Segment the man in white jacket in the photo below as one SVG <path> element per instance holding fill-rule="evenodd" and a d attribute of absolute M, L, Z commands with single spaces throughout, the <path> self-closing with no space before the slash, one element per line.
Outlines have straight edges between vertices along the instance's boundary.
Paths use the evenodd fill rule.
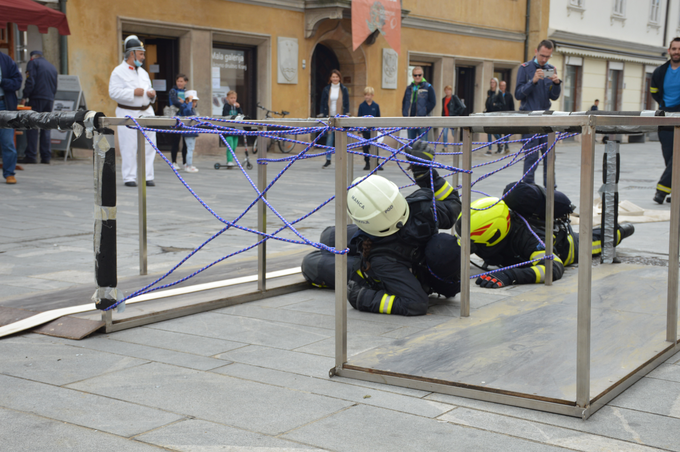
<path fill-rule="evenodd" d="M 136 118 L 142 116 L 155 116 L 151 104 L 155 101 L 156 93 L 152 86 L 148 73 L 141 67 L 145 58 L 145 51 L 142 43 L 137 36 L 132 35 L 125 39 L 124 48 L 125 52 L 124 61 L 114 69 L 110 77 L 109 94 L 112 99 L 117 102 L 116 117 L 130 116 Z M 118 126 L 118 138 L 122 163 L 122 174 L 125 186 L 137 187 L 137 131 L 123 126 Z M 153 164 L 156 152 L 150 142 L 146 141 L 145 148 L 146 186 L 154 186 L 154 171 Z M 147 136 L 155 142 L 156 137 L 154 132 L 146 132 Z"/>

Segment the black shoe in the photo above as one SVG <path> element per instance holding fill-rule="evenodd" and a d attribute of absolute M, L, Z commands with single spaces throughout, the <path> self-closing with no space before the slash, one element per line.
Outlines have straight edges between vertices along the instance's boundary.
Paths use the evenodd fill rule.
<path fill-rule="evenodd" d="M 667 195 L 667 193 L 657 190 L 653 198 L 653 201 L 659 204 L 663 204 L 665 199 Z"/>
<path fill-rule="evenodd" d="M 369 171 L 370 169 L 370 164 L 368 163 L 366 163 L 363 169 L 365 171 Z"/>
<path fill-rule="evenodd" d="M 667 204 L 668 203 L 671 203 L 671 196 L 668 196 L 666 199 Z"/>
<path fill-rule="evenodd" d="M 146 182 L 146 186 L 151 186 L 151 187 L 155 186 L 155 182 L 152 180 L 147 180 Z"/>
<path fill-rule="evenodd" d="M 25 157 L 18 160 L 17 163 L 28 164 L 36 164 L 37 162 L 36 160 Z"/>
<path fill-rule="evenodd" d="M 330 166 L 331 165 L 331 161 L 329 160 L 327 160 L 322 167 L 322 169 L 324 169 Z"/>
<path fill-rule="evenodd" d="M 129 181 L 124 183 L 124 185 L 128 187 L 137 187 L 137 183 L 133 181 Z"/>
<path fill-rule="evenodd" d="M 41 162 L 39 163 L 44 164 L 50 164 L 50 161 L 47 161 L 41 160 Z"/>
<path fill-rule="evenodd" d="M 621 234 L 621 240 L 622 240 L 630 236 L 635 232 L 635 228 L 633 224 L 631 223 L 625 222 L 627 223 L 623 223 L 619 224 L 619 230 Z"/>

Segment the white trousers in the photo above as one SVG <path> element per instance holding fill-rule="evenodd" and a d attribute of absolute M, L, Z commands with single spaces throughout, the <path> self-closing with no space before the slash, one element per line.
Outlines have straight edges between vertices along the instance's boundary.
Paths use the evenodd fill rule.
<path fill-rule="evenodd" d="M 137 181 L 137 130 L 129 129 L 125 126 L 118 126 L 117 130 L 118 136 L 119 149 L 122 159 L 122 176 L 124 182 Z M 153 165 L 156 152 L 150 143 L 145 138 L 145 158 L 146 180 L 154 180 L 154 169 Z M 117 107 L 116 112 L 117 117 L 131 116 L 135 118 L 142 116 L 155 116 L 151 107 L 144 111 L 124 109 Z M 146 132 L 147 136 L 156 144 L 156 136 L 155 132 Z"/>

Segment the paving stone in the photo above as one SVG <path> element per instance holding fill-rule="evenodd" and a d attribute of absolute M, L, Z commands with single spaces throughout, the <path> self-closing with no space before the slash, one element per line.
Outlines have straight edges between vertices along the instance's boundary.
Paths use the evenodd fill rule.
<path fill-rule="evenodd" d="M 186 334 L 155 329 L 153 324 L 146 327 L 142 327 L 125 330 L 110 334 L 107 337 L 112 340 L 140 344 L 147 346 L 204 356 L 211 356 L 216 354 L 243 347 L 249 344 Z"/>
<path fill-rule="evenodd" d="M 300 347 L 327 338 L 333 332 L 316 328 L 288 324 L 284 325 L 269 321 L 213 313 L 209 312 L 172 320 L 156 324 L 155 328 L 164 330 L 247 343 L 290 349 Z"/>
<path fill-rule="evenodd" d="M 672 381 L 680 383 L 680 365 L 668 364 L 662 364 L 647 375 L 646 378 L 653 378 Z"/>
<path fill-rule="evenodd" d="M 126 437 L 133 436 L 174 422 L 183 418 L 179 415 L 126 402 L 42 383 L 38 383 L 14 377 L 0 375 L 0 385 L 3 389 L 0 393 L 0 406 L 102 431 Z"/>
<path fill-rule="evenodd" d="M 2 356 L 1 370 L 4 374 L 57 385 L 62 385 L 107 373 L 117 371 L 145 363 L 145 360 L 64 345 L 60 340 L 46 337 L 37 339 L 37 335 L 6 338 L 0 341 L 0 356 Z"/>
<path fill-rule="evenodd" d="M 676 451 L 680 451 L 680 419 L 628 409 L 615 407 L 610 404 L 600 409 L 585 421 L 578 418 L 516 407 L 441 394 L 433 393 L 426 398 L 434 400 L 483 411 L 526 420 L 536 423 L 556 426 L 635 443 Z"/>
<path fill-rule="evenodd" d="M 371 349 L 392 343 L 395 339 L 383 336 L 369 336 L 348 331 L 347 338 L 347 351 L 348 357 L 367 351 Z M 335 358 L 335 338 L 333 337 L 295 349 L 294 351 L 325 356 L 331 358 Z"/>
<path fill-rule="evenodd" d="M 103 432 L 73 425 L 61 421 L 57 421 L 0 407 L 0 437 L 2 437 L 2 449 L 8 451 L 40 451 L 44 450 L 57 451 L 66 450 L 76 452 L 119 452 L 123 450 L 127 452 L 140 452 L 161 451 L 158 447 L 133 441 Z"/>
<path fill-rule="evenodd" d="M 261 452 L 287 452 L 295 450 L 315 451 L 327 449 L 319 449 L 294 442 L 250 432 L 212 422 L 197 420 L 187 420 L 136 437 L 137 441 L 153 444 L 173 450 L 191 452 L 219 450 L 226 451 Z"/>
<path fill-rule="evenodd" d="M 434 402 L 415 397 L 388 392 L 349 384 L 339 383 L 327 377 L 306 376 L 235 363 L 215 370 L 214 372 L 249 380 L 309 392 L 313 394 L 323 395 L 362 404 L 380 407 L 431 418 L 438 416 L 456 407 L 448 404 Z"/>
<path fill-rule="evenodd" d="M 112 340 L 105 337 L 91 337 L 80 341 L 71 341 L 71 346 L 101 351 L 123 356 L 127 356 L 152 361 L 200 370 L 206 370 L 215 368 L 224 365 L 223 360 L 203 356 L 164 349 L 137 344 Z"/>
<path fill-rule="evenodd" d="M 254 345 L 217 355 L 220 359 L 288 372 L 305 375 L 316 376 L 327 376 L 330 368 L 334 367 L 335 363 L 334 358 L 327 357 L 298 352 L 265 347 Z"/>
<path fill-rule="evenodd" d="M 522 438 L 534 441 L 586 452 L 597 452 L 615 450 L 634 452 L 651 452 L 659 449 L 632 443 L 553 426 L 537 424 L 529 421 L 465 408 L 458 408 L 443 415 L 438 418 L 458 425 L 477 428 Z"/>
<path fill-rule="evenodd" d="M 238 379 L 222 375 L 155 363 L 150 364 L 86 380 L 69 386 L 74 389 L 102 395 L 199 418 L 262 433 L 278 434 L 327 416 L 352 404 L 335 399 Z"/>
<path fill-rule="evenodd" d="M 677 418 L 680 418 L 680 382 L 669 381 L 652 378 L 643 378 L 608 404 L 614 406 L 633 409 Z"/>
<path fill-rule="evenodd" d="M 568 450 L 560 447 L 555 447 L 482 430 L 467 428 L 443 422 L 435 422 L 421 417 L 363 405 L 358 405 L 286 434 L 281 437 L 335 450 L 348 450 L 360 452 L 391 451 L 408 449 L 410 451 L 430 451 L 458 450 L 463 451 L 494 450 L 530 452 L 535 451 L 546 452 Z"/>

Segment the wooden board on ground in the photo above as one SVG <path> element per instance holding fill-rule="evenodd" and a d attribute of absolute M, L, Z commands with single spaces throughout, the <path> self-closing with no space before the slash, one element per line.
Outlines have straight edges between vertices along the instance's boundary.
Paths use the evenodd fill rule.
<path fill-rule="evenodd" d="M 52 336 L 76 340 L 80 340 L 105 326 L 105 322 L 98 320 L 94 320 L 84 319 L 73 316 L 65 316 L 36 328 L 31 332 Z"/>
<path fill-rule="evenodd" d="M 533 289 L 474 310 L 469 318 L 457 318 L 413 336 L 400 339 L 387 346 L 382 346 L 352 357 L 348 365 L 373 372 L 415 377 L 472 386 L 488 390 L 559 402 L 574 402 L 576 394 L 576 346 L 577 280 L 575 272 L 572 276 L 555 282 L 553 286 L 536 285 Z M 603 265 L 593 268 L 591 354 L 591 399 L 601 394 L 672 344 L 665 342 L 667 270 L 659 267 L 620 264 L 616 265 Z"/>
<path fill-rule="evenodd" d="M 38 311 L 35 311 L 17 308 L 12 307 L 0 306 L 0 326 L 4 326 L 21 320 L 35 315 Z"/>

